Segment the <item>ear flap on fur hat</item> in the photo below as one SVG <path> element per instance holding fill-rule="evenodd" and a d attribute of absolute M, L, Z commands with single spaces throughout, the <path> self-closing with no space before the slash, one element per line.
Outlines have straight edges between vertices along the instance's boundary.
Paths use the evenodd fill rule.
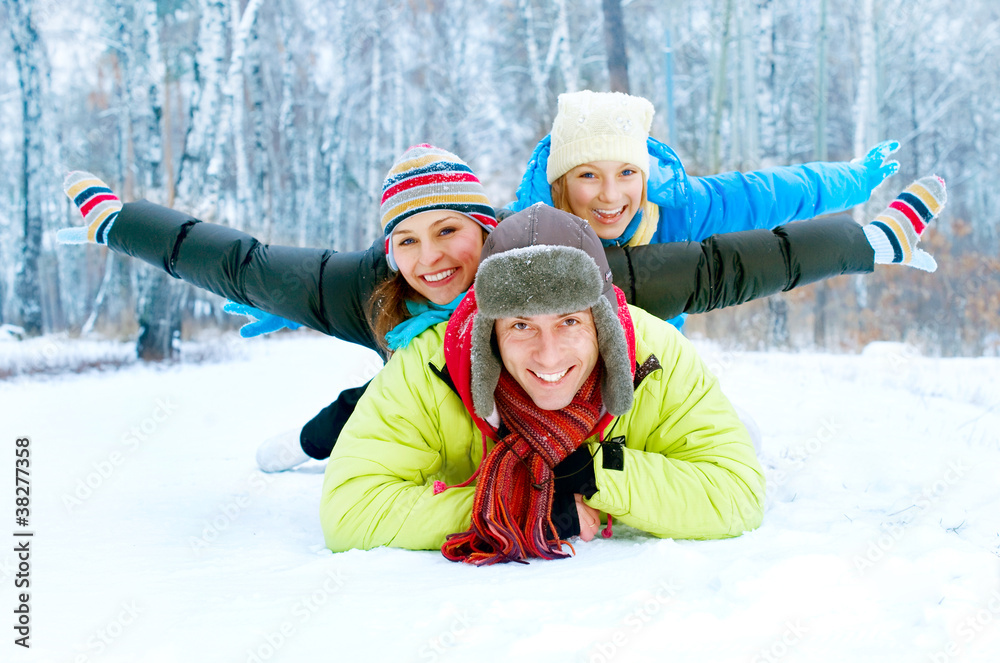
<path fill-rule="evenodd" d="M 630 409 L 633 401 L 634 391 L 632 376 L 632 368 L 625 334 L 620 320 L 607 298 L 601 297 L 591 308 L 597 333 L 600 354 L 604 364 L 602 387 L 603 403 L 608 412 L 616 416 L 623 414 Z"/>
<path fill-rule="evenodd" d="M 501 360 L 494 351 L 492 340 L 495 320 L 477 313 L 473 321 L 471 351 L 471 367 L 472 377 L 471 382 L 472 398 L 475 414 L 483 419 L 489 418 L 494 409 L 494 392 L 498 383 L 502 368 Z"/>

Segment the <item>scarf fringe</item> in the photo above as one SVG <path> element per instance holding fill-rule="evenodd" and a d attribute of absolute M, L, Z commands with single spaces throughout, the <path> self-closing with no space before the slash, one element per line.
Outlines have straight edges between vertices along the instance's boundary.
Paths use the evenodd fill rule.
<path fill-rule="evenodd" d="M 513 561 L 527 563 L 528 558 L 561 559 L 576 553 L 570 544 L 570 554 L 563 550 L 564 540 L 560 539 L 551 518 L 554 490 L 552 468 L 580 445 L 599 419 L 601 407 L 600 370 L 594 370 L 569 407 L 556 412 L 542 412 L 507 373 L 503 372 L 495 394 L 498 410 L 512 432 L 499 442 L 484 459 L 479 469 L 470 527 L 466 532 L 449 535 L 441 550 L 446 559 L 482 566 Z"/>

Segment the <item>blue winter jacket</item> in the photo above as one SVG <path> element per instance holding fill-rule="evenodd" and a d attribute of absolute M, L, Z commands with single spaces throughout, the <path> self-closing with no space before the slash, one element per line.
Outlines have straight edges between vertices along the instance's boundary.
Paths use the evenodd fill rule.
<path fill-rule="evenodd" d="M 845 210 L 868 200 L 871 193 L 862 163 L 834 162 L 814 162 L 793 166 L 778 167 L 745 173 L 730 172 L 704 177 L 687 175 L 676 153 L 662 142 L 650 137 L 647 142 L 651 158 L 646 197 L 660 207 L 660 218 L 653 242 L 660 243 L 679 241 L 700 241 L 714 234 L 753 229 L 770 229 L 789 222 Z M 516 200 L 506 206 L 513 211 L 519 211 L 537 202 L 552 204 L 551 191 L 545 174 L 550 148 L 550 137 L 546 136 L 535 148 L 516 193 Z M 616 241 L 625 244 L 630 238 L 623 235 Z"/>
<path fill-rule="evenodd" d="M 659 206 L 660 218 L 651 243 L 683 241 L 701 241 L 715 234 L 754 229 L 771 229 L 786 223 L 845 210 L 868 200 L 871 194 L 863 163 L 813 162 L 800 165 L 770 168 L 746 173 L 730 172 L 704 177 L 690 176 L 684 171 L 680 159 L 668 145 L 649 137 L 650 170 L 647 182 L 647 198 Z M 546 173 L 551 137 L 547 136 L 539 142 L 531 156 L 513 202 L 506 207 L 518 211 L 538 202 L 553 204 Z M 638 224 L 632 223 L 621 237 L 604 243 L 622 245 L 629 241 Z M 670 321 L 679 327 L 684 323 L 682 317 Z"/>

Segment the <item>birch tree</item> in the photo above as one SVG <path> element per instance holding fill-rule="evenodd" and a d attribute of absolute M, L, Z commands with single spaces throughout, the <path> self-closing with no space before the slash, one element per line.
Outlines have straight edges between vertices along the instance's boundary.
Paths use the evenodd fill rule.
<path fill-rule="evenodd" d="M 22 125 L 21 160 L 20 169 L 22 174 L 20 191 L 23 240 L 19 267 L 15 282 L 15 292 L 19 302 L 20 323 L 28 335 L 39 335 L 43 332 L 42 294 L 40 264 L 43 231 L 45 226 L 44 199 L 47 193 L 44 180 L 48 175 L 45 166 L 45 147 L 44 134 L 47 130 L 43 118 L 44 97 L 49 75 L 44 46 L 36 29 L 30 0 L 5 0 L 20 89 Z"/>
<path fill-rule="evenodd" d="M 246 228 L 246 218 L 256 218 L 256 202 L 250 179 L 250 167 L 245 135 L 245 77 L 244 70 L 248 46 L 262 0 L 250 0 L 241 12 L 241 0 L 228 0 L 228 25 L 231 31 L 230 37 L 231 53 L 222 89 L 221 112 L 219 118 L 205 118 L 216 127 L 211 155 L 206 174 L 211 181 L 218 182 L 222 179 L 222 173 L 227 170 L 235 170 L 235 203 L 230 221 L 234 228 L 242 229 Z M 226 147 L 231 142 L 233 150 L 231 158 L 227 158 Z M 218 62 L 213 60 L 212 67 L 218 67 Z"/>
<path fill-rule="evenodd" d="M 191 102 L 183 152 L 176 181 L 177 196 L 184 205 L 194 210 L 203 209 L 216 203 L 220 188 L 218 173 L 210 173 L 208 167 L 216 149 L 219 131 L 217 122 L 222 106 L 222 89 L 226 68 L 227 20 L 228 11 L 225 0 L 199 0 L 200 14 L 198 36 L 198 51 L 195 64 L 195 85 Z"/>
<path fill-rule="evenodd" d="M 518 4 L 524 24 L 525 42 L 527 57 L 527 67 L 532 86 L 535 107 L 540 111 L 548 107 L 548 98 L 549 94 L 547 85 L 548 73 L 546 65 L 540 58 L 537 40 L 535 15 L 532 0 L 519 0 Z"/>
<path fill-rule="evenodd" d="M 865 153 L 866 147 L 874 143 L 878 136 L 877 127 L 878 117 L 876 64 L 876 38 L 874 20 L 873 0 L 860 0 L 859 32 L 860 50 L 860 60 L 857 90 L 854 109 L 855 127 L 853 144 L 854 154 L 860 155 Z"/>
<path fill-rule="evenodd" d="M 827 161 L 828 102 L 827 53 L 828 36 L 827 31 L 827 0 L 820 0 L 817 37 L 815 110 L 814 143 L 814 160 Z M 827 307 L 829 296 L 829 286 L 823 281 L 815 285 L 814 316 L 813 333 L 816 346 L 822 348 L 826 346 Z"/>
<path fill-rule="evenodd" d="M 733 0 L 724 0 L 721 34 L 719 40 L 719 48 L 714 73 L 711 111 L 712 115 L 710 142 L 711 146 L 710 159 L 710 168 L 713 173 L 720 171 L 722 163 L 722 123 L 726 97 L 726 88 L 728 84 L 727 73 L 727 63 L 733 8 Z"/>
<path fill-rule="evenodd" d="M 572 53 L 566 0 L 554 0 L 557 12 L 556 25 L 553 37 L 558 45 L 558 58 L 566 92 L 573 92 L 579 90 L 579 86 L 576 63 Z"/>
<path fill-rule="evenodd" d="M 626 35 L 621 0 L 602 0 L 602 7 L 604 22 L 604 29 L 609 77 L 609 86 L 611 91 L 616 91 L 628 94 L 630 90 L 628 72 L 628 64 L 626 46 Z"/>

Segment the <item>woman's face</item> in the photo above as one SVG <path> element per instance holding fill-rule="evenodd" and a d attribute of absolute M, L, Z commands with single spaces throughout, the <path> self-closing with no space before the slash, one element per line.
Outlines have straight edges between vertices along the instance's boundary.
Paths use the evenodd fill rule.
<path fill-rule="evenodd" d="M 470 287 L 477 271 L 484 239 L 484 232 L 481 226 L 462 214 L 448 210 L 432 210 L 417 214 L 399 223 L 393 231 L 391 239 L 393 255 L 400 272 L 410 286 L 433 303 L 441 305 L 449 303 Z"/>
<path fill-rule="evenodd" d="M 563 181 L 570 212 L 589 222 L 599 237 L 603 239 L 615 239 L 622 234 L 642 205 L 643 181 L 641 171 L 632 164 L 610 161 L 597 161 L 580 165 L 568 171 Z"/>

